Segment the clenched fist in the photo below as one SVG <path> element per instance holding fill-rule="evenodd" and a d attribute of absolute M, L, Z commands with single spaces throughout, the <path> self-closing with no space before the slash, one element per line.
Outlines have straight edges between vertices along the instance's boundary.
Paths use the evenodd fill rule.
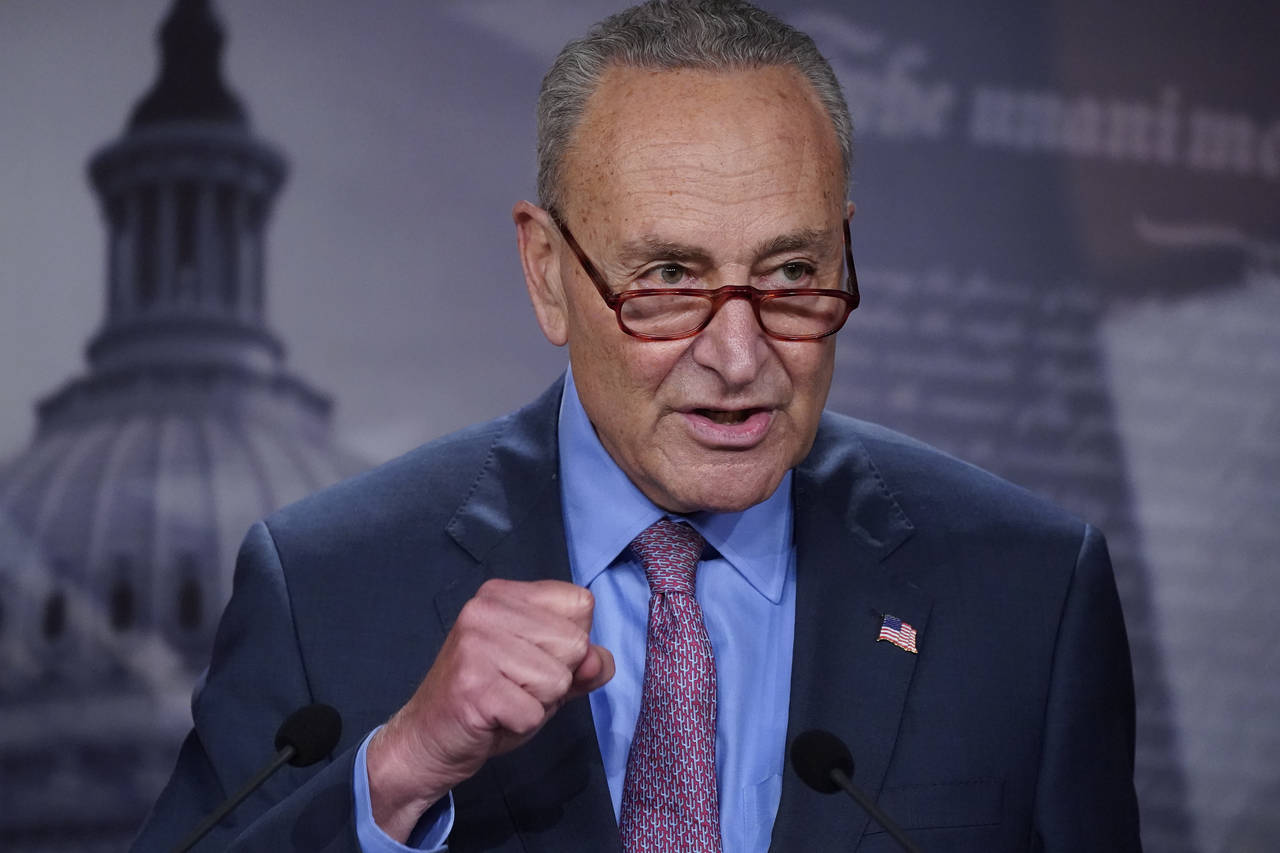
<path fill-rule="evenodd" d="M 374 820 L 388 835 L 404 842 L 422 814 L 457 784 L 475 774 L 489 758 L 515 748 L 532 737 L 563 704 L 606 683 L 615 673 L 611 652 L 589 642 L 595 600 L 587 589 L 561 581 L 518 582 L 491 579 L 466 603 L 420 687 L 411 698 L 372 739 L 366 753 Z"/>

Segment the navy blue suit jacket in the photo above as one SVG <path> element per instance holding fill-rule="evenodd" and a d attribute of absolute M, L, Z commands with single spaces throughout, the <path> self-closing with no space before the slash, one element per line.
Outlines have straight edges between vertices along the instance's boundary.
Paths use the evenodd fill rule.
<path fill-rule="evenodd" d="M 1132 771 L 1134 741 L 1132 677 L 1123 622 L 1105 544 L 1100 533 L 1014 486 L 889 430 L 828 413 L 794 481 L 798 598 L 788 737 L 814 726 L 835 732 L 852 747 L 857 781 L 929 851 L 1131 851 L 1140 849 Z M 307 769 L 286 768 L 218 828 L 203 850 L 356 851 L 351 784 L 355 746 L 408 699 L 429 667 L 461 607 L 487 577 L 570 579 L 555 456 L 560 383 L 515 414 L 460 432 L 280 511 L 251 530 L 239 555 L 232 598 L 218 631 L 212 662 L 193 702 L 194 725 L 174 773 L 134 849 L 164 851 L 268 758 L 275 730 L 288 713 L 307 702 L 327 702 L 342 711 L 345 733 L 331 760 Z M 494 760 L 454 791 L 457 814 L 452 851 L 620 851 L 588 702 L 580 699 L 563 708 L 529 744 Z M 773 850 L 895 850 L 893 842 L 850 801 L 811 792 L 788 770 L 773 834 Z M 877 640 L 882 614 L 894 614 L 917 628 L 919 655 Z"/>

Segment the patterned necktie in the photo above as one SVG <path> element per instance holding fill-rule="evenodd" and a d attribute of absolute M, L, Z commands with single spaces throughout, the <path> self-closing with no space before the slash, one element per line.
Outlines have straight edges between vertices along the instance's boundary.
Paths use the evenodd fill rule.
<path fill-rule="evenodd" d="M 694 577 L 706 541 L 692 527 L 663 518 L 642 532 L 630 545 L 644 566 L 651 590 L 646 657 L 641 706 L 628 757 L 619 826 L 625 851 L 632 853 L 667 851 L 719 853 L 721 846 L 715 759 L 716 705 L 716 675 L 712 648 L 695 594 Z"/>

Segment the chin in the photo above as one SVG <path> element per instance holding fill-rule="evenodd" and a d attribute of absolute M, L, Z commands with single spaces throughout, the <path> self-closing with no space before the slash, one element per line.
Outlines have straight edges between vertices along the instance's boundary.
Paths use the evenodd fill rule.
<path fill-rule="evenodd" d="M 722 470 L 665 492 L 666 501 L 654 500 L 666 510 L 685 514 L 701 511 L 723 513 L 739 512 L 767 500 L 775 491 L 782 479 L 781 473 L 765 478 L 736 476 L 736 472 Z"/>

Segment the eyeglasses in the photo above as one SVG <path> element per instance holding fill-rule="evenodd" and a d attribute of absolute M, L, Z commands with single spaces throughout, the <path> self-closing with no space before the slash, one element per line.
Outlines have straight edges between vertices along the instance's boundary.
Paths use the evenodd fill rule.
<path fill-rule="evenodd" d="M 757 320 L 764 332 L 774 339 L 789 341 L 817 340 L 838 332 L 860 301 L 847 220 L 843 221 L 845 257 L 848 273 L 846 289 L 818 288 L 785 288 L 764 290 L 751 286 L 730 285 L 712 289 L 650 288 L 613 292 L 556 211 L 548 210 L 550 216 L 607 305 L 615 312 L 620 329 L 628 335 L 647 341 L 668 341 L 691 337 L 706 327 L 720 308 L 731 298 L 745 298 L 750 301 Z"/>

